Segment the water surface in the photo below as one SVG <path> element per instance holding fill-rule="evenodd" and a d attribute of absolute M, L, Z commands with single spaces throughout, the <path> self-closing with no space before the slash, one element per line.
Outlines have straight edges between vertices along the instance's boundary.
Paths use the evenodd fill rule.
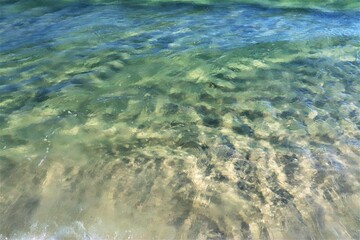
<path fill-rule="evenodd" d="M 302 5 L 295 1 L 281 1 L 275 5 L 248 5 L 233 1 L 222 4 L 207 2 L 136 2 L 81 2 L 67 1 L 54 6 L 46 2 L 0 1 L 0 238 L 21 239 L 226 239 L 360 239 L 360 170 L 359 166 L 360 148 L 360 14 L 355 1 L 320 1 Z"/>

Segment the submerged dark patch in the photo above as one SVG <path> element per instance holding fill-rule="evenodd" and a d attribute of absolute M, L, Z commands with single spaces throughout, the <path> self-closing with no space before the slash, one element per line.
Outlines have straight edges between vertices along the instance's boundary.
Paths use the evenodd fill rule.
<path fill-rule="evenodd" d="M 233 131 L 238 134 L 248 136 L 254 136 L 254 130 L 249 126 L 245 124 L 243 124 L 241 125 L 232 127 Z"/>

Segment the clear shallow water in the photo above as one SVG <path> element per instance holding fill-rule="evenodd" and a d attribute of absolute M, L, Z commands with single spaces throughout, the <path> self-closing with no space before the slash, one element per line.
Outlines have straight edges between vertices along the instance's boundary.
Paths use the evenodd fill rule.
<path fill-rule="evenodd" d="M 360 24 L 358 11 L 324 11 L 307 9 L 268 8 L 242 4 L 204 5 L 183 4 L 149 5 L 106 4 L 63 5 L 55 9 L 44 6 L 17 11 L 23 2 L 12 5 L 2 3 L 0 22 L 0 231 L 1 238 L 34 239 L 174 238 L 195 239 L 215 238 L 250 239 L 358 239 L 360 223 L 359 193 L 360 99 Z"/>

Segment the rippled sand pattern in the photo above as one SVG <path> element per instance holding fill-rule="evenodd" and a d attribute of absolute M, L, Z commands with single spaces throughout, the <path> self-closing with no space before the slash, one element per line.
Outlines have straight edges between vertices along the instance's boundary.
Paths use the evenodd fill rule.
<path fill-rule="evenodd" d="M 360 238 L 360 170 L 359 166 L 360 150 L 360 58 L 359 30 L 353 27 L 360 24 L 347 15 L 306 11 L 289 16 L 282 10 L 267 10 L 235 5 L 230 9 L 198 9 L 191 6 L 153 8 L 149 14 L 159 14 L 152 19 L 146 19 L 148 9 L 116 9 L 120 17 L 114 19 L 114 9 L 102 6 L 64 10 L 39 16 L 37 11 L 20 15 L 18 20 L 3 19 L 1 37 L 9 29 L 15 30 L 1 40 L 0 55 L 0 236 L 21 239 L 126 239 L 356 239 Z M 349 26 L 337 32 L 330 32 L 342 18 Z M 301 28 L 302 21 L 319 19 L 307 28 Z M 237 29 L 223 29 L 232 18 Z M 191 18 L 200 18 L 200 25 L 193 24 Z M 96 24 L 89 22 L 93 17 L 97 19 Z M 243 14 L 248 17 L 237 23 Z M 134 17 L 145 13 L 144 19 Z M 227 16 L 221 21 L 216 16 Z"/>

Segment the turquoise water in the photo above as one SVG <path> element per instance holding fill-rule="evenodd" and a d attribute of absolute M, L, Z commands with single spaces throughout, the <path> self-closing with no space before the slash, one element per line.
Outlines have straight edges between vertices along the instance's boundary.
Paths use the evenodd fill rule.
<path fill-rule="evenodd" d="M 59 1 L 55 4 L 45 1 L 0 1 L 0 239 L 332 239 L 360 239 L 360 79 L 360 11 L 358 1 L 268 1 L 250 5 L 245 1 L 229 1 L 219 4 L 214 1 L 181 2 L 161 1 Z"/>

